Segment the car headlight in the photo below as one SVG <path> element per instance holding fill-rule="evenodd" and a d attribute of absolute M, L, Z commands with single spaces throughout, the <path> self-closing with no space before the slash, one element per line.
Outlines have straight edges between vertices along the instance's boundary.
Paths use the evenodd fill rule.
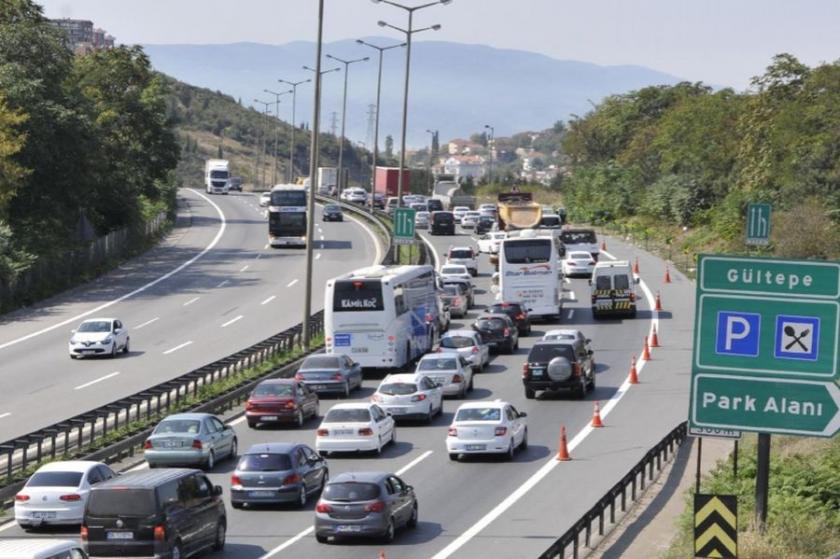
<path fill-rule="evenodd" d="M 80 343 L 79 341 L 73 338 L 71 338 L 69 342 L 70 344 L 75 345 Z"/>
<path fill-rule="evenodd" d="M 114 339 L 110 336 L 107 337 L 101 341 L 101 344 L 104 345 L 110 344 L 113 340 Z"/>

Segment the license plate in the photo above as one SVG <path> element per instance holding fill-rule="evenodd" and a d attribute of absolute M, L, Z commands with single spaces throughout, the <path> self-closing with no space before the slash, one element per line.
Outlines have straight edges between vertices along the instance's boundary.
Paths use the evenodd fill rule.
<path fill-rule="evenodd" d="M 466 445 L 466 450 L 471 451 L 477 451 L 486 450 L 486 445 L 480 444 L 469 444 L 471 445 Z"/>
<path fill-rule="evenodd" d="M 360 532 L 361 530 L 361 526 L 355 525 L 340 525 L 336 527 L 336 531 L 341 533 Z"/>
<path fill-rule="evenodd" d="M 315 391 L 324 390 L 326 389 L 326 385 L 320 384 L 316 385 L 310 385 L 310 388 Z"/>
<path fill-rule="evenodd" d="M 247 494 L 251 497 L 269 497 L 273 496 L 274 492 L 270 491 L 262 490 L 264 491 L 251 491 Z"/>
<path fill-rule="evenodd" d="M 544 371 L 542 370 L 544 369 L 532 369 L 531 372 L 532 376 L 539 377 L 543 376 Z"/>
<path fill-rule="evenodd" d="M 350 435 L 354 433 L 354 429 L 336 429 L 332 431 L 334 435 Z"/>
<path fill-rule="evenodd" d="M 368 348 L 362 347 L 355 347 L 351 349 L 351 353 L 368 353 Z"/>
<path fill-rule="evenodd" d="M 398 415 L 405 414 L 407 410 L 406 408 L 398 407 L 393 407 L 386 409 L 393 415 Z"/>
<path fill-rule="evenodd" d="M 107 540 L 129 540 L 134 539 L 133 532 L 112 532 L 108 531 L 107 534 Z"/>
<path fill-rule="evenodd" d="M 446 377 L 432 377 L 433 381 L 439 384 L 444 385 L 448 383 L 448 378 Z"/>
<path fill-rule="evenodd" d="M 37 519 L 55 519 L 57 515 L 56 516 L 56 512 L 33 512 L 32 514 L 31 512 L 31 517 Z"/>
<path fill-rule="evenodd" d="M 262 416 L 260 419 L 264 421 L 274 421 L 278 420 L 278 416 Z"/>

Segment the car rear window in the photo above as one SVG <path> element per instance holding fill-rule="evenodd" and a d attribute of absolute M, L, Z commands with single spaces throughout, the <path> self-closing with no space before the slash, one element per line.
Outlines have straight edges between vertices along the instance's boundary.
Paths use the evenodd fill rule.
<path fill-rule="evenodd" d="M 368 409 L 332 409 L 328 411 L 323 422 L 330 423 L 353 422 L 370 422 L 370 413 Z"/>
<path fill-rule="evenodd" d="M 366 501 L 375 499 L 380 496 L 380 487 L 376 484 L 370 483 L 348 482 L 328 483 L 323 492 L 322 498 L 326 500 L 335 501 L 345 501 L 349 502 L 358 501 Z"/>
<path fill-rule="evenodd" d="M 552 241 L 549 239 L 518 239 L 513 241 L 506 241 L 504 245 L 504 253 L 506 261 L 511 264 L 534 263 L 549 262 L 552 254 Z"/>
<path fill-rule="evenodd" d="M 94 517 L 111 516 L 149 516 L 156 513 L 156 502 L 153 490 L 146 489 L 110 488 L 106 490 L 95 490 L 90 493 L 86 513 Z"/>
<path fill-rule="evenodd" d="M 545 363 L 549 362 L 556 357 L 565 357 L 571 362 L 575 362 L 575 357 L 572 345 L 558 344 L 535 345 L 528 354 L 528 362 L 533 363 Z"/>
<path fill-rule="evenodd" d="M 488 330 L 499 330 L 504 328 L 506 324 L 502 319 L 498 318 L 483 318 L 476 321 L 478 328 Z"/>
<path fill-rule="evenodd" d="M 156 427 L 153 433 L 156 434 L 181 433 L 198 434 L 200 431 L 200 420 L 195 420 L 178 419 L 174 420 L 164 420 Z"/>
<path fill-rule="evenodd" d="M 522 310 L 518 303 L 507 303 L 505 304 L 495 304 L 490 306 L 489 311 L 493 313 L 518 313 Z"/>
<path fill-rule="evenodd" d="M 333 312 L 381 311 L 384 309 L 384 301 L 382 291 L 382 283 L 378 280 L 344 280 L 335 282 L 334 289 Z"/>
<path fill-rule="evenodd" d="M 432 218 L 435 223 L 450 223 L 454 221 L 454 218 L 452 214 L 448 212 L 436 212 L 432 214 Z"/>
<path fill-rule="evenodd" d="M 445 370 L 449 370 L 456 369 L 457 367 L 455 359 L 423 359 L 418 365 L 418 370 L 424 371 Z"/>
<path fill-rule="evenodd" d="M 462 290 L 460 286 L 456 284 L 447 284 L 443 286 L 443 290 L 445 294 L 450 295 L 457 296 L 461 294 Z"/>
<path fill-rule="evenodd" d="M 580 244 L 584 243 L 593 244 L 597 243 L 595 232 L 590 230 L 577 231 L 573 231 L 563 231 L 560 236 L 560 240 L 565 244 Z"/>
<path fill-rule="evenodd" d="M 37 472 L 27 482 L 26 487 L 78 487 L 81 481 L 83 473 L 79 472 L 65 472 L 53 471 L 51 472 Z"/>
<path fill-rule="evenodd" d="M 466 273 L 464 267 L 460 266 L 444 266 L 441 270 L 441 274 L 461 274 Z"/>
<path fill-rule="evenodd" d="M 279 471 L 283 471 L 291 469 L 291 461 L 288 455 L 276 453 L 256 453 L 252 454 L 246 454 L 242 456 L 237 466 L 237 470 L 252 472 Z"/>
<path fill-rule="evenodd" d="M 379 387 L 378 391 L 383 394 L 390 395 L 408 395 L 417 392 L 417 385 L 413 383 L 405 383 L 398 382 L 385 384 Z"/>
<path fill-rule="evenodd" d="M 626 290 L 630 288 L 630 283 L 629 279 L 627 275 L 617 275 L 613 277 L 614 288 L 617 290 Z"/>
<path fill-rule="evenodd" d="M 461 249 L 459 250 L 451 250 L 448 257 L 452 258 L 467 259 L 473 258 L 473 254 L 471 250 L 465 249 Z"/>
<path fill-rule="evenodd" d="M 459 409 L 455 417 L 455 421 L 499 421 L 501 418 L 501 412 L 500 408 L 469 408 L 465 409 Z"/>
<path fill-rule="evenodd" d="M 313 356 L 307 357 L 302 364 L 301 369 L 311 369 L 334 368 L 339 368 L 339 358 L 334 356 L 317 355 Z"/>
<path fill-rule="evenodd" d="M 252 396 L 270 397 L 291 396 L 293 395 L 293 387 L 291 384 L 267 383 L 257 386 L 252 393 Z"/>
<path fill-rule="evenodd" d="M 441 339 L 440 346 L 446 348 L 466 348 L 474 346 L 475 344 L 474 340 L 470 337 L 466 336 L 448 336 Z"/>

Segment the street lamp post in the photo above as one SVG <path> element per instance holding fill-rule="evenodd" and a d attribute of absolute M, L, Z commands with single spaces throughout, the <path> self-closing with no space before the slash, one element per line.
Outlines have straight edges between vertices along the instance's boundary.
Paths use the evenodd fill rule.
<path fill-rule="evenodd" d="M 381 47 L 359 39 L 356 43 L 373 48 L 379 51 L 378 73 L 376 103 L 374 139 L 372 158 L 370 201 L 371 213 L 374 208 L 375 186 L 375 178 L 378 154 L 379 120 L 380 116 L 381 90 L 383 63 L 383 55 L 385 51 L 400 47 L 405 47 L 406 43 L 397 44 L 386 47 Z"/>
<path fill-rule="evenodd" d="M 274 154 L 274 162 L 272 180 L 272 185 L 277 184 L 278 156 L 278 146 L 279 126 L 275 126 L 274 143 L 273 156 Z M 264 89 L 264 92 L 275 96 L 275 116 L 279 119 L 279 111 L 280 97 L 284 95 L 292 93 L 292 90 L 281 92 L 276 92 L 268 89 Z"/>
<path fill-rule="evenodd" d="M 340 67 L 333 68 L 326 70 L 320 70 L 320 57 L 315 69 L 306 65 L 302 66 L 303 69 L 314 73 L 317 79 L 319 91 L 316 97 L 318 102 L 320 103 L 321 97 L 320 93 L 321 81 L 322 76 L 328 73 L 340 71 Z M 314 132 L 315 134 L 319 134 L 320 130 L 317 127 Z M 319 122 L 320 124 L 320 105 L 318 109 Z M 314 179 L 310 178 L 310 185 L 314 184 Z M 312 160 L 312 154 L 310 154 L 310 163 Z M 317 155 L 318 162 L 320 163 L 319 159 L 319 154 Z M 317 145 L 319 146 L 319 141 Z M 320 47 L 319 52 L 320 54 Z"/>
<path fill-rule="evenodd" d="M 428 190 L 430 197 L 433 193 L 433 186 L 432 173 L 433 159 L 434 155 L 433 150 L 439 130 L 432 130 L 428 129 L 425 131 L 431 135 L 431 139 L 429 149 L 429 153 L 427 173 L 428 185 Z"/>
<path fill-rule="evenodd" d="M 338 170 L 337 191 L 339 194 L 343 189 L 343 155 L 346 124 L 346 116 L 347 96 L 349 73 L 349 66 L 354 63 L 369 61 L 369 57 L 360 58 L 358 59 L 346 60 L 327 54 L 326 57 L 337 62 L 344 64 L 344 68 L 345 72 L 342 107 L 342 117 L 341 134 L 339 142 L 339 153 Z"/>
<path fill-rule="evenodd" d="M 273 103 L 260 100 L 255 98 L 253 101 L 264 106 L 263 116 L 265 117 L 265 121 L 263 124 L 263 129 L 260 135 L 261 137 L 258 143 L 258 150 L 256 156 L 255 183 L 259 178 L 258 190 L 262 190 L 264 181 L 264 166 L 259 164 L 264 153 L 263 142 L 265 138 L 266 124 L 269 112 L 269 106 Z M 261 172 L 263 173 L 263 178 L 259 179 Z"/>
<path fill-rule="evenodd" d="M 289 164 L 289 171 L 288 182 L 293 184 L 294 166 L 295 137 L 296 119 L 296 94 L 297 86 L 313 81 L 309 79 L 296 82 L 292 82 L 281 79 L 278 79 L 278 82 L 291 86 L 293 94 L 292 97 L 292 115 L 290 131 Z"/>
<path fill-rule="evenodd" d="M 488 145 L 490 148 L 490 160 L 488 178 L 488 184 L 491 184 L 493 179 L 493 173 L 495 154 L 495 128 L 490 125 L 485 125 L 484 128 L 489 129 L 491 133 L 490 138 L 488 141 Z"/>

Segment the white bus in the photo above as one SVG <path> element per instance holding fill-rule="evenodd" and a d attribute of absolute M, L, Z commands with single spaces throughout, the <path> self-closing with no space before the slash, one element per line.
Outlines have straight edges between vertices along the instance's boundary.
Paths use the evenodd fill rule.
<path fill-rule="evenodd" d="M 269 243 L 271 247 L 289 246 L 294 247 L 305 247 L 307 241 L 306 237 L 307 229 L 307 194 L 305 186 L 295 185 L 277 185 L 272 188 L 270 195 L 268 228 L 269 232 Z"/>
<path fill-rule="evenodd" d="M 326 352 L 349 355 L 364 368 L 400 368 L 430 351 L 437 336 L 438 313 L 434 269 L 430 266 L 383 266 L 379 265 L 361 269 L 329 280 L 325 289 L 325 320 Z"/>
<path fill-rule="evenodd" d="M 499 251 L 499 291 L 497 297 L 500 301 L 518 302 L 530 310 L 528 314 L 553 318 L 562 311 L 562 300 L 560 288 L 560 277 L 557 252 L 554 239 L 550 237 L 538 236 L 534 230 L 522 230 L 518 237 L 502 239 Z"/>

